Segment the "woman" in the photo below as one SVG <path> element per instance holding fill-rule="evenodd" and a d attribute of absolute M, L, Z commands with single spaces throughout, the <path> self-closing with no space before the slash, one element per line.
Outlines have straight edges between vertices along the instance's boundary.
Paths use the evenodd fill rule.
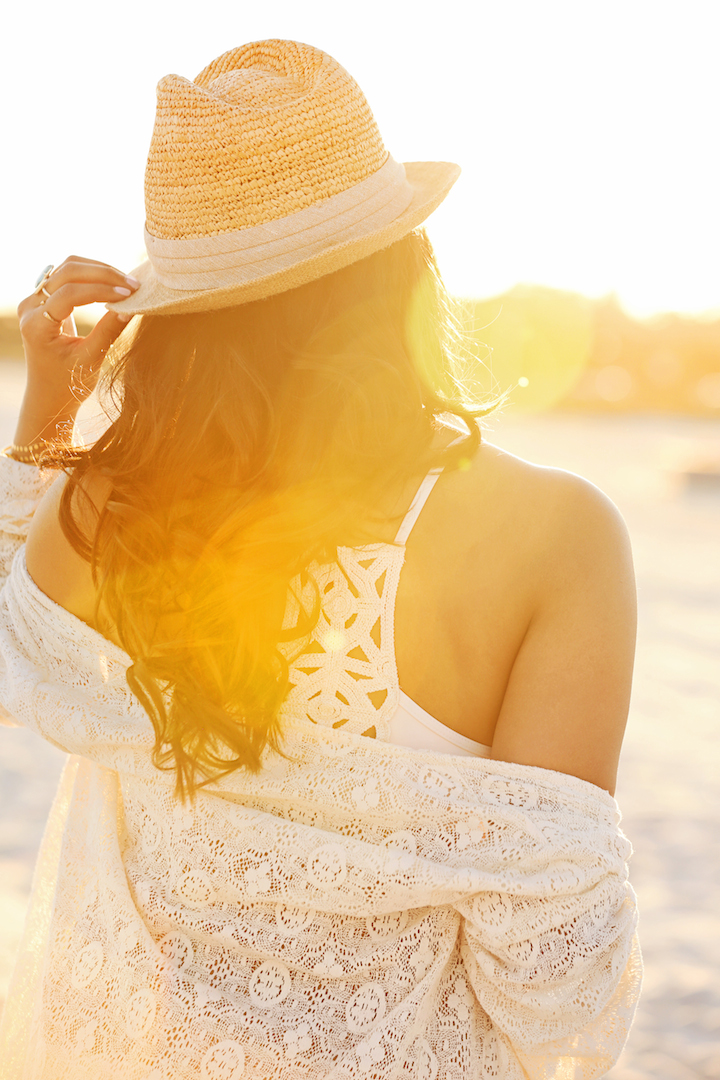
<path fill-rule="evenodd" d="M 344 70 L 320 50 L 271 40 L 224 53 L 192 83 L 173 75 L 161 81 L 146 180 L 148 262 L 128 277 L 108 265 L 74 257 L 47 275 L 20 307 L 29 383 L 14 444 L 4 457 L 3 703 L 10 713 L 71 753 L 41 853 L 27 931 L 2 1029 L 2 1077 L 49 1078 L 419 1077 L 600 1077 L 618 1056 L 631 1021 L 640 982 L 634 907 L 613 791 L 629 693 L 634 634 L 632 571 L 624 527 L 604 496 L 577 477 L 528 465 L 483 443 L 452 364 L 442 288 L 421 223 L 445 195 L 459 172 L 447 163 L 396 164 L 387 154 L 363 95 Z M 89 450 L 72 448 L 66 436 L 111 344 L 110 380 L 119 412 Z M 87 339 L 76 338 L 67 322 L 75 306 L 98 300 L 112 308 Z"/>

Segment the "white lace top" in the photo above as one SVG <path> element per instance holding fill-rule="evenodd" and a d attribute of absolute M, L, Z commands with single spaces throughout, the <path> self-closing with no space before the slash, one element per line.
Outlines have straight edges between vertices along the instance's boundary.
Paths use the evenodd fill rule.
<path fill-rule="evenodd" d="M 424 478 L 397 532 L 393 546 L 385 544 L 368 545 L 357 551 L 342 548 L 340 564 L 324 567 L 312 566 L 312 576 L 320 583 L 322 599 L 321 624 L 305 645 L 303 656 L 292 663 L 292 679 L 295 685 L 283 709 L 285 716 L 303 708 L 307 717 L 317 723 L 327 723 L 407 747 L 464 755 L 489 756 L 490 748 L 459 734 L 438 721 L 400 690 L 395 662 L 394 635 L 395 600 L 408 539 L 442 470 L 436 467 Z M 299 605 L 291 601 L 286 616 L 286 625 L 295 625 Z M 307 586 L 307 607 L 312 605 L 313 589 Z M 294 590 L 301 603 L 303 591 L 298 581 Z"/>
<path fill-rule="evenodd" d="M 621 1053 L 641 983 L 634 896 L 627 880 L 628 843 L 619 828 L 618 807 L 607 793 L 577 778 L 535 768 L 406 748 L 383 741 L 398 698 L 391 613 L 404 548 L 387 545 L 340 553 L 340 567 L 312 567 L 323 598 L 322 622 L 293 669 L 294 686 L 284 708 L 284 756 L 270 754 L 257 777 L 238 771 L 201 791 L 193 808 L 175 801 L 172 776 L 155 770 L 148 755 L 154 740 L 149 720 L 126 685 L 127 654 L 40 593 L 26 570 L 22 543 L 31 514 L 49 480 L 33 468 L 0 457 L 0 564 L 7 576 L 0 598 L 0 701 L 12 716 L 70 754 L 39 856 L 24 940 L 0 1031 L 1 1080 L 439 1080 L 590 1080 L 601 1077 Z"/>

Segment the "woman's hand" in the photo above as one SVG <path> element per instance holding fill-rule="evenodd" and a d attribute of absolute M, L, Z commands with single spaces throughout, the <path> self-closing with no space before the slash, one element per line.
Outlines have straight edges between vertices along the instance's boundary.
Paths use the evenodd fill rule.
<path fill-rule="evenodd" d="M 85 338 L 77 336 L 72 315 L 74 308 L 95 302 L 106 303 L 128 296 L 138 287 L 138 282 L 109 265 L 72 255 L 44 281 L 44 291 L 37 290 L 20 302 L 18 312 L 27 365 L 26 389 L 15 437 L 15 445 L 28 446 L 36 442 L 53 440 L 62 432 L 71 432 L 80 405 L 92 392 L 96 384 L 105 353 L 127 323 L 128 317 L 109 311 Z"/>

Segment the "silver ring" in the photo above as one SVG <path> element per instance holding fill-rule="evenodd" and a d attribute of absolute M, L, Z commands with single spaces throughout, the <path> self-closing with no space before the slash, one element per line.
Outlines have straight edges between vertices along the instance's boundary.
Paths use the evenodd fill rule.
<path fill-rule="evenodd" d="M 35 292 L 44 291 L 44 286 L 54 269 L 54 264 L 48 264 L 41 272 L 35 283 Z"/>
<path fill-rule="evenodd" d="M 62 326 L 63 320 L 61 319 L 57 319 L 50 314 L 45 308 L 41 314 L 47 319 L 57 325 Z"/>
<path fill-rule="evenodd" d="M 43 284 L 40 288 L 40 292 L 48 299 L 50 299 L 51 295 L 44 286 Z"/>

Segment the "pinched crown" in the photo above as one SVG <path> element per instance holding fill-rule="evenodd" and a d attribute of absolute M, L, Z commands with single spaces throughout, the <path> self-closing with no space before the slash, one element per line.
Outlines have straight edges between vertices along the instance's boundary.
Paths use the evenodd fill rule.
<path fill-rule="evenodd" d="M 204 69 L 194 82 L 169 74 L 159 82 L 156 120 L 148 160 L 145 183 L 147 232 L 156 238 L 167 239 L 210 237 L 278 220 L 353 187 L 380 169 L 388 157 L 372 112 L 359 86 L 333 58 L 316 48 L 295 42 L 272 40 L 249 44 L 223 54 Z"/>

